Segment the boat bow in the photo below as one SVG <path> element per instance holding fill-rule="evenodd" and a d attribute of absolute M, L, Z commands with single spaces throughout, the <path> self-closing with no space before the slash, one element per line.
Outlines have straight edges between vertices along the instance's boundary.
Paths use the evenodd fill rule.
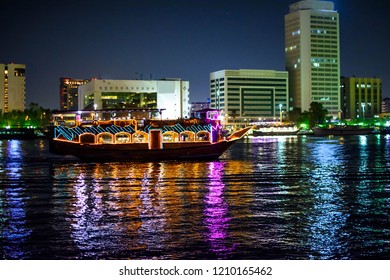
<path fill-rule="evenodd" d="M 237 131 L 233 133 L 225 139 L 227 139 L 229 141 L 233 141 L 241 139 L 249 130 L 253 128 L 252 125 L 251 127 L 247 127 L 243 129 Z"/>

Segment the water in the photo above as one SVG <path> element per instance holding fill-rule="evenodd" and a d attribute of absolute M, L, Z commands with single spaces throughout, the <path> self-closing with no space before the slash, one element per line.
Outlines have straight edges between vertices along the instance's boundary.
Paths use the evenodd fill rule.
<path fill-rule="evenodd" d="M 390 137 L 381 135 L 340 137 L 316 137 L 310 136 L 249 138 L 235 144 L 219 161 L 205 162 L 115 163 L 81 163 L 70 157 L 55 156 L 48 152 L 48 143 L 44 140 L 27 141 L 9 140 L 0 141 L 0 258 L 5 259 L 389 259 L 390 252 Z"/>

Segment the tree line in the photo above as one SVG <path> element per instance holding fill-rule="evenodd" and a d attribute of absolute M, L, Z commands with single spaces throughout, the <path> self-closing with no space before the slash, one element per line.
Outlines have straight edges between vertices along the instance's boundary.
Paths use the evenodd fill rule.
<path fill-rule="evenodd" d="M 38 128 L 42 128 L 46 126 L 50 123 L 51 119 L 51 109 L 45 109 L 40 106 L 36 103 L 33 102 L 29 104 L 28 108 L 23 111 L 18 110 L 14 110 L 10 112 L 5 113 L 1 112 L 0 115 L 0 128 L 11 127 L 11 128 L 18 127 L 25 128 L 29 127 Z"/>
<path fill-rule="evenodd" d="M 327 121 L 328 110 L 324 108 L 322 104 L 317 102 L 312 102 L 310 105 L 309 111 L 305 111 L 303 112 L 302 113 L 301 108 L 298 108 L 294 107 L 292 111 L 290 111 L 288 115 L 289 121 L 293 122 L 299 125 L 304 124 L 310 128 L 316 126 L 314 125 L 325 123 L 326 119 Z"/>
<path fill-rule="evenodd" d="M 301 112 L 301 108 L 293 108 L 293 110 L 288 113 L 288 117 L 289 121 L 295 123 L 299 126 L 303 124 L 308 128 L 311 128 L 315 126 L 328 123 L 332 120 L 333 116 L 328 116 L 328 110 L 324 108 L 322 104 L 317 102 L 312 102 L 308 111 Z M 363 119 L 339 120 L 339 122 L 348 125 L 353 125 L 376 126 L 384 126 L 390 120 L 387 118 L 382 119 L 376 118 L 366 118 Z"/>

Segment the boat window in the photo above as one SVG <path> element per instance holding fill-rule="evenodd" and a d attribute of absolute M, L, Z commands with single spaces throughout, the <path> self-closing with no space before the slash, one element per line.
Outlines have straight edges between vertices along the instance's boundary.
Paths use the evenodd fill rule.
<path fill-rule="evenodd" d="M 185 131 L 180 133 L 180 141 L 195 141 L 195 133 L 191 131 Z"/>
<path fill-rule="evenodd" d="M 178 142 L 179 140 L 179 134 L 177 132 L 173 131 L 168 131 L 163 133 L 163 142 Z"/>
<path fill-rule="evenodd" d="M 120 133 L 115 134 L 115 142 L 118 143 L 130 143 L 131 141 L 131 134 L 123 132 L 118 132 Z"/>
<path fill-rule="evenodd" d="M 196 135 L 196 141 L 210 141 L 210 133 L 206 131 L 199 131 Z"/>
<path fill-rule="evenodd" d="M 79 136 L 80 143 L 95 143 L 95 135 L 91 133 L 84 133 Z"/>
<path fill-rule="evenodd" d="M 148 134 L 146 132 L 140 131 L 138 131 L 133 134 L 133 143 L 147 143 L 148 141 Z"/>
<path fill-rule="evenodd" d="M 103 133 L 98 134 L 98 143 L 103 144 L 109 143 L 113 143 L 113 134 L 107 132 L 103 132 Z"/>

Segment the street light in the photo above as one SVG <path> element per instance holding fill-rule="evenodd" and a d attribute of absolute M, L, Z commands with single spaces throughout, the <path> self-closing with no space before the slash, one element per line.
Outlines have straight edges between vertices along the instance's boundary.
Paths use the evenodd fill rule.
<path fill-rule="evenodd" d="M 280 117 L 280 121 L 282 124 L 282 106 L 284 105 L 280 104 L 279 103 Z"/>
<path fill-rule="evenodd" d="M 94 106 L 94 120 L 97 120 L 97 116 L 98 117 L 96 112 L 97 108 L 97 104 L 92 105 Z"/>

